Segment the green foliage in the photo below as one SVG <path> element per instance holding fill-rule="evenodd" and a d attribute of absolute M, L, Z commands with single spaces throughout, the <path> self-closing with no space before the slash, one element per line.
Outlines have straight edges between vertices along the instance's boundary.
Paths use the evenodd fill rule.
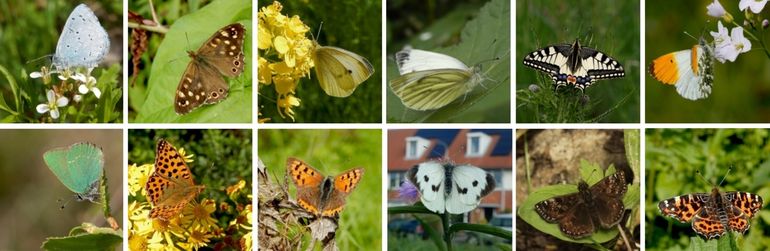
<path fill-rule="evenodd" d="M 110 228 L 99 228 L 87 223 L 83 223 L 82 225 L 72 229 L 69 236 L 63 237 L 48 237 L 41 247 L 42 249 L 50 251 L 69 250 L 97 251 L 106 250 L 115 250 L 122 242 L 122 232 L 119 230 L 114 230 Z"/>
<path fill-rule="evenodd" d="M 380 0 L 353 1 L 336 1 L 332 4 L 325 1 L 305 1 L 292 0 L 288 1 L 279 1 L 284 7 L 282 13 L 290 17 L 296 15 L 308 26 L 320 45 L 339 47 L 362 56 L 372 64 L 374 72 L 365 82 L 358 86 L 353 94 L 345 98 L 339 98 L 328 96 L 321 88 L 315 75 L 315 69 L 311 69 L 311 74 L 306 78 L 302 78 L 297 85 L 296 96 L 301 99 L 301 105 L 295 108 L 295 122 L 322 122 L 379 123 L 381 119 L 381 92 L 382 88 L 381 35 L 382 26 L 380 17 L 382 13 Z M 259 108 L 263 118 L 271 118 L 271 122 L 292 122 L 290 118 L 281 118 L 276 108 L 276 99 L 275 87 L 271 85 L 259 91 Z M 270 5 L 273 1 L 259 1 L 259 7 Z M 318 28 L 323 24 L 319 34 Z"/>
<path fill-rule="evenodd" d="M 678 95 L 674 86 L 662 84 L 647 74 L 645 91 L 646 103 L 646 121 L 658 123 L 708 123 L 712 122 L 727 123 L 769 122 L 767 111 L 770 107 L 767 96 L 770 92 L 770 75 L 768 69 L 768 58 L 762 52 L 761 44 L 755 40 L 751 40 L 753 50 L 739 56 L 735 62 L 715 63 L 713 71 L 714 81 L 711 95 L 706 99 L 695 101 L 685 99 Z M 645 19 L 646 25 L 645 35 L 646 47 L 645 62 L 651 62 L 658 57 L 671 52 L 693 48 L 691 47 L 699 42 L 690 36 L 702 37 L 711 42 L 714 38 L 708 33 L 717 31 L 718 20 L 707 16 L 706 6 L 714 1 L 682 1 L 651 0 L 645 1 L 646 9 L 656 9 L 656 11 L 647 11 Z M 743 24 L 744 14 L 738 8 L 738 1 L 720 1 L 725 10 L 733 16 L 736 23 Z M 756 29 L 747 27 L 745 31 L 754 33 L 759 39 L 768 40 L 768 31 L 755 24 Z M 770 17 L 766 6 L 759 19 L 766 19 Z M 729 30 L 734 26 L 721 21 Z M 752 38 L 746 33 L 747 38 Z"/>
<path fill-rule="evenodd" d="M 573 239 L 562 233 L 557 224 L 548 223 L 537 214 L 534 207 L 536 203 L 558 196 L 563 195 L 570 194 L 578 192 L 577 186 L 573 184 L 567 185 L 556 185 L 541 187 L 529 194 L 526 199 L 520 204 L 518 212 L 519 217 L 537 229 L 565 241 L 585 244 L 604 243 L 614 239 L 619 233 L 617 228 L 607 229 L 598 228 L 598 231 L 586 238 L 580 239 Z M 606 170 L 606 176 L 600 175 L 602 168 L 596 165 L 581 159 L 580 170 L 581 177 L 590 187 L 605 177 L 615 173 L 615 168 L 611 164 Z M 626 209 L 634 209 L 639 207 L 640 192 L 638 183 L 630 185 L 623 199 L 623 203 Z"/>
<path fill-rule="evenodd" d="M 147 80 L 147 86 L 143 86 L 139 80 L 134 87 L 129 87 L 131 110 L 129 118 L 133 122 L 146 123 L 150 122 L 161 123 L 216 123 L 227 122 L 250 123 L 252 117 L 251 50 L 253 27 L 251 27 L 251 5 L 242 0 L 224 0 L 213 2 L 205 6 L 189 3 L 189 13 L 182 14 L 179 2 L 169 2 L 172 6 L 162 6 L 158 9 L 170 8 L 178 11 L 182 16 L 177 19 L 167 21 L 173 23 L 163 39 L 157 47 L 157 52 L 150 51 L 153 59 L 142 61 L 151 68 L 149 75 L 139 77 Z M 190 60 L 185 51 L 195 51 L 218 30 L 229 24 L 237 22 L 243 24 L 247 32 L 244 43 L 245 65 L 244 71 L 240 76 L 233 78 L 225 78 L 230 86 L 228 97 L 222 102 L 212 105 L 204 105 L 188 114 L 184 115 L 177 115 L 174 110 L 174 97 L 177 86 Z M 134 10 L 150 12 L 141 6 L 136 6 Z M 143 13 L 146 18 L 150 17 L 149 13 Z M 156 42 L 152 39 L 151 44 Z"/>
<path fill-rule="evenodd" d="M 387 50 L 389 58 L 408 44 L 415 49 L 427 50 L 452 56 L 470 66 L 481 63 L 482 67 L 481 73 L 487 78 L 479 87 L 445 107 L 430 111 L 416 111 L 406 108 L 398 97 L 388 88 L 387 95 L 387 120 L 391 122 L 477 122 L 506 123 L 510 121 L 510 0 L 493 0 L 483 4 L 472 0 L 465 3 L 452 2 L 453 9 L 431 8 L 424 10 L 416 3 L 393 3 L 391 8 L 400 8 L 396 17 L 389 17 L 388 44 Z M 419 20 L 424 26 L 415 31 L 413 26 L 406 30 L 393 30 L 406 25 L 401 22 L 403 18 Z M 400 76 L 394 60 L 388 60 L 388 79 L 392 80 Z M 425 34 L 430 34 L 426 40 Z M 418 11 L 410 12 L 413 8 Z M 420 11 L 427 11 L 427 15 Z"/>
<path fill-rule="evenodd" d="M 43 65 L 50 68 L 50 58 L 55 52 L 55 48 L 66 19 L 77 3 L 62 0 L 46 1 L 42 6 L 29 1 L 17 0 L 5 1 L 0 10 L 0 16 L 14 18 L 0 21 L 0 28 L 3 34 L 0 39 L 0 73 L 0 121 L 29 123 L 46 122 L 89 123 L 118 123 L 122 122 L 121 54 L 117 53 L 115 60 L 107 56 L 101 67 L 91 74 L 97 78 L 97 86 L 102 92 L 102 96 L 99 100 L 92 94 L 83 95 L 83 100 L 78 103 L 73 102 L 73 95 L 77 92 L 78 82 L 73 87 L 74 80 L 67 80 L 65 85 L 53 74 L 53 83 L 60 88 L 70 88 L 66 96 L 70 100 L 67 106 L 60 108 L 61 117 L 52 121 L 49 114 L 39 114 L 35 108 L 38 104 L 47 103 L 46 92 L 53 87 L 49 84 L 44 84 L 41 79 L 30 79 L 29 73 L 39 71 Z M 109 34 L 121 34 L 122 3 L 115 1 L 90 1 L 89 5 L 96 13 L 100 22 Z M 111 37 L 111 45 L 113 49 L 119 45 L 122 38 L 118 35 Z"/>
<path fill-rule="evenodd" d="M 646 133 L 646 186 L 645 211 L 646 250 L 687 249 L 701 247 L 703 240 L 691 228 L 691 223 L 681 223 L 660 214 L 658 207 L 660 201 L 684 194 L 709 192 L 714 185 L 719 185 L 720 191 L 742 191 L 757 194 L 766 199 L 770 197 L 770 134 L 766 129 L 648 129 Z M 759 216 L 750 220 L 751 227 L 745 235 L 736 234 L 739 250 L 767 250 L 770 243 L 764 232 L 770 222 L 764 210 L 760 210 Z M 730 242 L 731 235 L 727 235 L 718 240 L 711 240 L 706 243 L 712 242 Z M 732 167 L 731 173 L 725 177 L 728 167 Z M 698 170 L 706 180 L 697 175 Z M 719 184 L 724 176 L 724 181 Z"/>
<path fill-rule="evenodd" d="M 286 161 L 288 157 L 296 157 L 306 162 L 327 176 L 335 175 L 354 167 L 361 167 L 365 170 L 361 182 L 353 192 L 347 197 L 345 208 L 340 214 L 339 227 L 336 233 L 336 241 L 340 250 L 377 250 L 381 248 L 381 192 L 382 186 L 381 171 L 382 155 L 381 157 L 382 141 L 381 130 L 361 130 L 259 130 L 258 135 L 259 141 L 258 145 L 259 157 L 267 167 L 269 177 L 277 183 L 284 183 L 286 168 Z M 292 198 L 296 198 L 294 185 L 289 185 L 289 193 Z M 310 235 L 297 236 L 304 239 L 304 243 L 310 243 Z"/>
<path fill-rule="evenodd" d="M 518 60 L 523 59 L 526 54 L 546 46 L 554 44 L 572 43 L 577 37 L 583 46 L 594 48 L 607 54 L 619 61 L 626 71 L 626 77 L 619 79 L 601 80 L 585 90 L 588 99 L 583 101 L 583 94 L 571 87 L 563 87 L 556 90 L 550 77 L 524 65 L 519 61 L 516 65 L 517 77 L 517 118 L 518 122 L 574 123 L 579 122 L 639 122 L 639 80 L 640 76 L 639 63 L 639 1 L 598 1 L 584 0 L 567 2 L 563 1 L 517 1 L 517 43 L 516 53 Z M 538 91 L 534 92 L 529 89 L 531 85 L 537 86 Z"/>
<path fill-rule="evenodd" d="M 213 199 L 218 203 L 224 203 L 230 201 L 224 188 L 234 185 L 241 180 L 246 180 L 248 190 L 251 183 L 252 148 L 251 144 L 252 138 L 251 130 L 222 130 L 218 129 L 200 130 L 186 129 L 182 130 L 129 130 L 129 149 L 128 158 L 131 164 L 145 164 L 154 163 L 155 147 L 158 139 L 163 138 L 177 148 L 183 148 L 187 154 L 194 154 L 193 162 L 188 164 L 193 174 L 196 184 L 204 184 L 206 188 L 203 193 L 203 197 Z M 216 215 L 220 226 L 224 228 L 229 221 L 237 217 L 237 212 L 231 215 Z"/>

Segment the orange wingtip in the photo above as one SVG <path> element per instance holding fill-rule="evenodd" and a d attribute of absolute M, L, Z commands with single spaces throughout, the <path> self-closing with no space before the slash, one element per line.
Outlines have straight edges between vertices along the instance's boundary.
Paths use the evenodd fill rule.
<path fill-rule="evenodd" d="M 663 83 L 671 85 L 675 84 L 679 78 L 678 66 L 676 60 L 674 51 L 659 57 L 653 61 L 650 65 L 649 71 L 653 78 Z"/>
<path fill-rule="evenodd" d="M 298 199 L 297 201 L 299 205 L 300 206 L 312 214 L 318 214 L 318 211 L 316 207 L 308 203 L 304 200 L 302 199 Z"/>
<path fill-rule="evenodd" d="M 338 215 L 342 210 L 343 208 L 343 206 L 341 206 L 336 208 L 325 210 L 324 210 L 322 215 L 324 216 L 331 217 Z"/>

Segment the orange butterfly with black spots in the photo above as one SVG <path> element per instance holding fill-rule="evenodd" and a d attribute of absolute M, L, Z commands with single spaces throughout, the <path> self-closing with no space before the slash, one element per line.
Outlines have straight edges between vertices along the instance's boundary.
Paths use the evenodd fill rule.
<path fill-rule="evenodd" d="M 346 171 L 336 176 L 325 176 L 305 162 L 295 158 L 291 157 L 287 159 L 287 171 L 296 187 L 297 187 L 297 203 L 304 209 L 317 216 L 332 217 L 338 216 L 343 209 L 346 197 L 353 191 L 360 182 L 364 171 L 364 168 L 355 168 Z"/>

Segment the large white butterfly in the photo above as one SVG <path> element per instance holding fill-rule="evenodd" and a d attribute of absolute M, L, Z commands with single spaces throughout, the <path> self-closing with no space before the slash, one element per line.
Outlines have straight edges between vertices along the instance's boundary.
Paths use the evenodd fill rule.
<path fill-rule="evenodd" d="M 315 71 L 321 87 L 329 96 L 338 97 L 346 97 L 350 95 L 355 91 L 356 87 L 362 83 L 374 73 L 373 67 L 366 58 L 354 53 L 341 48 L 329 46 L 322 46 L 314 41 L 312 56 L 315 66 Z"/>
<path fill-rule="evenodd" d="M 421 200 L 424 206 L 431 211 L 436 213 L 440 213 L 448 212 L 452 214 L 462 214 L 470 211 L 476 208 L 480 203 L 481 198 L 490 193 L 495 187 L 495 181 L 493 177 L 482 169 L 471 165 L 461 165 L 457 166 L 450 164 L 443 164 L 438 162 L 430 161 L 419 164 L 407 171 L 407 177 L 419 190 L 421 194 Z"/>
<path fill-rule="evenodd" d="M 462 62 L 455 58 L 447 55 L 428 51 L 413 49 L 405 49 L 396 53 L 396 62 L 401 76 L 389 82 L 392 92 L 400 98 L 403 104 L 410 109 L 423 111 L 439 109 L 447 105 L 463 95 L 471 91 L 478 85 L 484 81 L 484 77 L 481 73 L 480 63 L 470 68 Z"/>

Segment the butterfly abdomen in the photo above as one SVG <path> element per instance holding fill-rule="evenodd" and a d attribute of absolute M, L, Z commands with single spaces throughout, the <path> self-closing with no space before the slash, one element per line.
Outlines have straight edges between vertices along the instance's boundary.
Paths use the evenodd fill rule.
<path fill-rule="evenodd" d="M 452 187 L 453 187 L 452 181 L 453 169 L 455 167 L 450 164 L 446 164 L 444 165 L 445 175 L 444 181 L 445 185 L 444 187 L 445 189 L 445 195 L 447 195 L 451 194 Z M 461 189 L 460 191 L 458 186 L 458 190 L 462 195 Z"/>

